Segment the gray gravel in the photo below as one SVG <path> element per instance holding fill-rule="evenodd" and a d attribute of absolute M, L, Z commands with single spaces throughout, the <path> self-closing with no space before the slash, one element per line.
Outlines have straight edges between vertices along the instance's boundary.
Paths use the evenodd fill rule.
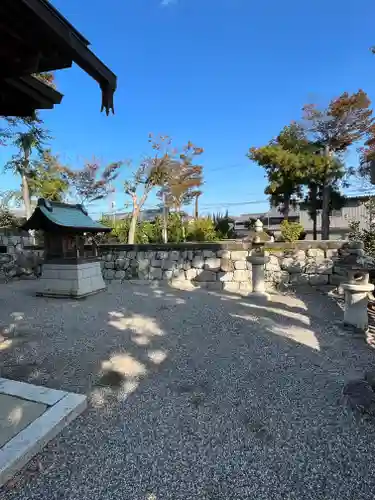
<path fill-rule="evenodd" d="M 1 322 L 9 323 L 11 312 L 24 312 L 12 345 L 0 352 L 0 372 L 3 376 L 56 388 L 88 393 L 90 408 L 71 424 L 0 493 L 1 499 L 131 500 L 252 499 L 260 500 L 313 499 L 373 499 L 375 495 L 375 420 L 356 420 L 341 406 L 340 397 L 344 383 L 374 368 L 375 352 L 360 338 L 342 330 L 340 324 L 342 313 L 334 301 L 320 294 L 302 293 L 297 297 L 275 295 L 268 305 L 227 294 L 132 285 L 112 285 L 108 292 L 79 302 L 32 297 L 33 282 L 20 282 L 1 287 Z"/>

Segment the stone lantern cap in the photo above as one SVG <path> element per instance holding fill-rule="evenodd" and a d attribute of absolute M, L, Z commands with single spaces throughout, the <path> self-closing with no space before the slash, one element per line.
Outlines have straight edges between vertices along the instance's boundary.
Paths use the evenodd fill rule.
<path fill-rule="evenodd" d="M 254 229 L 250 230 L 248 235 L 243 241 L 247 243 L 251 243 L 257 245 L 264 245 L 265 242 L 270 242 L 271 240 L 271 236 L 264 231 L 263 228 L 263 224 L 261 220 L 257 219 L 254 225 Z"/>

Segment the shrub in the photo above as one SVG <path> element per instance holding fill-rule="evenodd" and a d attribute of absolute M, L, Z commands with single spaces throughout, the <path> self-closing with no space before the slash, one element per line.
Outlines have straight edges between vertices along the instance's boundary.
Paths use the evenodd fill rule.
<path fill-rule="evenodd" d="M 217 235 L 215 230 L 215 226 L 213 220 L 209 217 L 202 217 L 190 222 L 187 226 L 187 237 L 186 235 L 187 241 L 198 241 L 196 242 L 205 241 L 213 241 L 217 239 Z"/>
<path fill-rule="evenodd" d="M 172 212 L 168 216 L 167 224 L 168 242 L 178 243 L 184 241 L 184 233 L 187 241 L 213 241 L 219 238 L 229 237 L 230 231 L 223 235 L 220 231 L 216 232 L 213 220 L 209 217 L 203 217 L 187 223 L 182 222 L 181 217 L 179 213 Z M 119 220 L 115 220 L 105 217 L 100 222 L 104 225 L 112 228 L 111 233 L 102 233 L 95 238 L 96 244 L 113 243 L 127 243 L 128 236 L 130 225 L 130 218 L 126 218 Z M 157 217 L 154 222 L 146 221 L 138 222 L 136 231 L 135 244 L 162 243 L 162 229 L 163 225 L 161 217 Z"/>
<path fill-rule="evenodd" d="M 104 217 L 100 222 L 104 225 L 112 228 L 112 231 L 109 233 L 102 234 L 98 243 L 117 243 L 126 244 L 128 240 L 128 236 L 130 227 L 130 218 L 118 219 L 113 220 L 113 219 L 109 217 Z M 142 223 L 138 223 L 136 233 L 135 243 L 148 243 L 147 227 L 142 227 Z"/>
<path fill-rule="evenodd" d="M 102 234 L 99 238 L 96 238 L 97 243 L 119 243 L 126 244 L 128 240 L 128 235 L 130 227 L 130 217 L 119 220 L 114 220 L 106 217 L 100 221 L 102 224 L 112 228 L 111 233 Z M 163 226 L 161 217 L 157 217 L 154 221 L 138 221 L 135 236 L 135 244 L 162 243 L 162 228 Z M 167 220 L 168 241 L 177 243 L 183 241 L 183 229 L 180 215 L 176 213 L 170 213 Z"/>
<path fill-rule="evenodd" d="M 364 250 L 367 255 L 375 259 L 375 223 L 370 223 L 369 229 L 360 229 L 360 221 L 351 221 L 349 224 L 349 229 L 350 231 L 348 237 L 350 241 L 362 242 L 364 246 Z"/>
<path fill-rule="evenodd" d="M 171 212 L 168 216 L 167 226 L 168 240 L 170 242 L 178 243 L 184 241 L 184 235 L 186 231 L 186 227 L 184 227 L 184 222 L 183 222 L 180 214 L 175 212 Z"/>
<path fill-rule="evenodd" d="M 142 222 L 138 222 L 136 232 L 135 239 L 135 243 L 142 244 L 153 243 L 155 239 L 155 224 L 151 222 L 147 221 L 140 221 Z"/>
<path fill-rule="evenodd" d="M 290 242 L 294 242 L 299 240 L 300 236 L 303 232 L 304 231 L 303 226 L 298 223 L 294 222 L 290 222 L 286 219 L 282 221 L 281 226 L 281 232 L 282 240 L 285 241 Z"/>
<path fill-rule="evenodd" d="M 366 254 L 370 257 L 375 258 L 375 198 L 371 196 L 365 204 L 367 214 L 366 221 L 367 225 L 367 229 L 360 229 L 360 222 L 354 220 L 349 223 L 349 229 L 350 231 L 348 237 L 349 240 L 363 243 L 364 250 Z"/>
<path fill-rule="evenodd" d="M 123 218 L 125 219 L 111 221 L 113 220 L 109 219 L 106 222 L 102 221 L 112 229 L 111 233 L 107 233 L 106 237 L 110 241 L 114 241 L 120 243 L 127 243 L 128 236 L 130 225 L 130 218 Z"/>
<path fill-rule="evenodd" d="M 234 225 L 233 220 L 229 216 L 227 211 L 224 216 L 220 213 L 213 216 L 214 227 L 217 234 L 217 239 L 231 239 L 235 237 Z"/>

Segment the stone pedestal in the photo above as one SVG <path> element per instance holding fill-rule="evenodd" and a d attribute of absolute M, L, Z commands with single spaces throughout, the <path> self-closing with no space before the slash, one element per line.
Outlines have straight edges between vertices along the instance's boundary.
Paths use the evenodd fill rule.
<path fill-rule="evenodd" d="M 252 265 L 252 291 L 250 295 L 252 297 L 258 297 L 269 298 L 268 294 L 265 290 L 265 264 L 269 261 L 269 257 L 259 253 L 260 254 L 254 254 L 249 257 L 248 260 Z"/>
<path fill-rule="evenodd" d="M 50 263 L 46 262 L 43 266 L 42 276 L 39 281 L 39 288 L 37 292 L 38 296 L 59 297 L 82 298 L 106 289 L 102 275 L 100 261 L 96 261 L 82 262 L 73 264 L 68 261 L 61 263 Z"/>
<path fill-rule="evenodd" d="M 368 312 L 367 308 L 368 304 L 368 294 L 374 290 L 374 284 L 359 281 L 358 283 L 343 283 L 341 286 L 344 292 L 345 297 L 345 301 L 344 324 L 353 327 L 358 330 L 365 332 L 368 328 Z"/>

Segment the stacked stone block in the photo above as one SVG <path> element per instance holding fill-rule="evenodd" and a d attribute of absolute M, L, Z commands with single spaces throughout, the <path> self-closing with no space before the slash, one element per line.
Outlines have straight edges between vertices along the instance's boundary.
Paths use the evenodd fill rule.
<path fill-rule="evenodd" d="M 289 283 L 293 285 L 326 285 L 333 282 L 331 278 L 333 274 L 335 260 L 337 257 L 337 249 L 307 248 L 309 249 L 300 249 L 269 252 L 270 259 L 266 266 L 266 277 L 267 287 L 271 288 L 281 284 Z"/>
<path fill-rule="evenodd" d="M 2 252 L 13 255 L 22 251 L 23 247 L 26 245 L 31 245 L 32 241 L 30 237 L 13 234 L 8 229 L 0 230 L 0 246 L 3 247 L 7 251 Z"/>
<path fill-rule="evenodd" d="M 215 290 L 225 290 L 235 293 L 247 293 L 251 291 L 251 264 L 247 261 L 252 249 L 247 250 L 241 242 L 210 244 L 182 244 L 177 246 L 127 245 L 102 245 L 98 247 L 103 277 L 106 282 L 132 280 L 173 282 Z M 348 248 L 347 242 L 305 242 L 293 244 L 277 243 L 269 245 L 267 252 L 269 260 L 265 267 L 266 288 L 269 290 L 284 284 L 297 285 L 323 285 L 327 284 L 338 285 L 343 281 L 344 276 L 339 264 L 340 258 L 348 253 L 357 252 L 359 257 L 364 250 Z M 29 246 L 28 251 L 34 251 Z"/>
<path fill-rule="evenodd" d="M 113 250 L 102 255 L 102 262 L 103 276 L 106 281 L 119 280 L 162 280 L 178 282 L 190 282 L 199 287 L 218 290 L 225 289 L 232 291 L 251 290 L 251 268 L 247 260 L 249 254 L 247 250 L 230 251 L 226 250 L 176 250 L 154 251 L 119 251 Z"/>

